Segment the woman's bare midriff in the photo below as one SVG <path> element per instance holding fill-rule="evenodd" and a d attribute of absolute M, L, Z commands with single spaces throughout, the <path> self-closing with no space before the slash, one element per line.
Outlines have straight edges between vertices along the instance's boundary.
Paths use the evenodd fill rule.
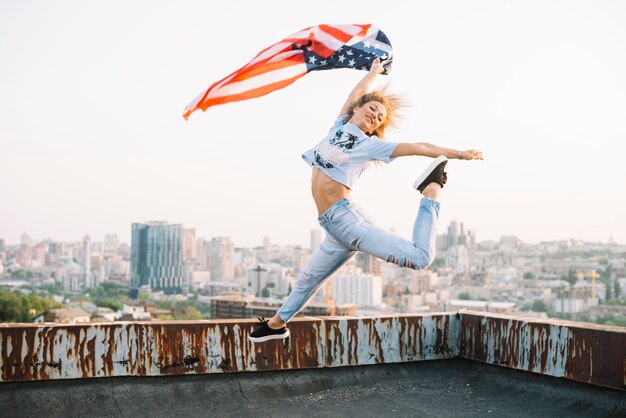
<path fill-rule="evenodd" d="M 312 193 L 319 215 L 323 214 L 325 212 L 334 204 L 343 198 L 347 197 L 350 193 L 350 189 L 344 185 L 334 180 L 317 168 L 313 167 L 312 172 L 311 187 Z"/>

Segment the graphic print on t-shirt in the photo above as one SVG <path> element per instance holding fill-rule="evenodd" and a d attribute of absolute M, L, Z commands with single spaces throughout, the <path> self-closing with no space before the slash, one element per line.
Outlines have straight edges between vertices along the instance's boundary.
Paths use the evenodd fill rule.
<path fill-rule="evenodd" d="M 347 133 L 344 135 L 343 130 L 338 130 L 335 134 L 335 136 L 328 141 L 322 141 L 314 152 L 315 162 L 324 168 L 332 168 L 344 162 L 350 157 L 346 154 L 350 152 L 359 141 L 359 137 L 351 133 Z"/>
<path fill-rule="evenodd" d="M 321 167 L 328 169 L 334 168 L 335 166 L 329 162 L 324 159 L 318 152 L 318 150 L 314 151 L 315 162 Z"/>
<path fill-rule="evenodd" d="M 346 133 L 346 138 L 342 140 L 343 132 L 342 130 L 338 130 L 333 138 L 329 141 L 331 145 L 336 146 L 345 151 L 351 150 L 358 141 L 358 136 L 350 133 Z"/>

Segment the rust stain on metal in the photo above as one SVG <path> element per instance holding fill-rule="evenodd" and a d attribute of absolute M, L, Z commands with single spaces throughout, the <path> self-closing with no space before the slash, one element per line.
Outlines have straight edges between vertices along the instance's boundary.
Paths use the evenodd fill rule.
<path fill-rule="evenodd" d="M 620 333 L 616 332 L 599 332 L 593 329 L 579 328 L 574 328 L 571 332 L 572 337 L 569 342 L 568 348 L 572 354 L 573 361 L 566 369 L 566 376 L 573 379 L 604 386 L 619 387 L 626 390 L 626 331 Z"/>
<path fill-rule="evenodd" d="M 117 376 L 147 376 L 236 372 L 348 366 L 461 357 L 504 366 L 621 389 L 626 383 L 626 329 L 617 327 L 598 327 L 563 321 L 540 321 L 508 316 L 464 312 L 417 315 L 397 315 L 372 318 L 345 317 L 297 318 L 289 324 L 291 337 L 285 340 L 275 340 L 260 344 L 249 343 L 248 337 L 257 324 L 254 320 L 132 322 L 68 325 L 0 324 L 0 382 Z"/>
<path fill-rule="evenodd" d="M 470 359 L 503 366 L 615 388 L 626 388 L 626 328 L 614 327 L 604 327 L 566 321 L 536 320 L 508 316 L 463 312 L 462 317 L 462 325 L 460 349 L 460 356 Z"/>
<path fill-rule="evenodd" d="M 247 338 L 257 323 L 251 320 L 132 322 L 68 325 L 4 324 L 0 326 L 0 381 L 18 381 L 115 376 L 146 376 L 333 367 L 391 362 L 454 357 L 456 337 L 451 335 L 458 327 L 451 331 L 450 322 L 459 320 L 449 313 L 435 316 L 407 315 L 372 318 L 335 317 L 331 318 L 298 318 L 290 324 L 291 337 L 284 341 L 272 341 L 262 344 L 251 344 Z"/>

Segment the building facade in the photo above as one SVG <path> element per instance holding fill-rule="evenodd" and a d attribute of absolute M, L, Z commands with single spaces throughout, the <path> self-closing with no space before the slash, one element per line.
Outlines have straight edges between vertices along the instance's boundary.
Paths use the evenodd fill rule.
<path fill-rule="evenodd" d="M 183 230 L 182 225 L 178 224 L 169 225 L 165 222 L 151 222 L 144 224 L 136 223 L 132 224 L 131 261 L 131 285 L 134 290 L 147 285 L 154 290 L 161 290 L 168 294 L 182 292 L 184 275 L 183 254 Z"/>
<path fill-rule="evenodd" d="M 207 266 L 211 273 L 211 280 L 218 281 L 224 281 L 233 280 L 235 268 L 234 263 L 234 244 L 231 238 L 227 237 L 214 237 L 208 243 Z"/>
<path fill-rule="evenodd" d="M 333 279 L 333 295 L 337 303 L 343 304 L 354 303 L 358 307 L 370 307 L 382 305 L 383 285 L 383 281 L 381 276 L 377 276 L 365 273 L 355 275 L 337 274 Z"/>

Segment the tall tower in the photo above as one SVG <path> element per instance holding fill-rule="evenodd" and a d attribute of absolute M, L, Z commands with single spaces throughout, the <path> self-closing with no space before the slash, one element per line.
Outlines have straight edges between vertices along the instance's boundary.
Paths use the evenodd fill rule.
<path fill-rule="evenodd" d="M 460 240 L 463 233 L 463 224 L 457 221 L 451 221 L 448 227 L 448 247 L 455 246 L 461 244 Z"/>
<path fill-rule="evenodd" d="M 265 236 L 263 239 L 263 261 L 265 262 L 269 262 L 270 258 L 271 248 L 271 242 L 269 236 Z"/>
<path fill-rule="evenodd" d="M 104 238 L 104 251 L 117 252 L 117 251 L 119 247 L 119 238 L 117 234 L 106 234 Z"/>
<path fill-rule="evenodd" d="M 184 261 L 189 262 L 196 260 L 196 230 L 192 228 L 188 229 L 186 227 L 183 231 L 183 257 Z"/>
<path fill-rule="evenodd" d="M 131 286 L 135 289 L 145 285 L 155 290 L 161 290 L 168 294 L 175 293 L 181 293 L 184 278 L 183 255 L 183 229 L 181 224 L 173 224 L 169 225 L 165 222 L 148 222 L 144 224 L 132 223 L 131 252 Z"/>
<path fill-rule="evenodd" d="M 227 237 L 215 237 L 217 238 L 212 238 L 208 244 L 208 268 L 211 272 L 211 281 L 224 281 L 233 280 L 234 276 L 234 244 L 231 238 Z"/>
<path fill-rule="evenodd" d="M 23 233 L 20 238 L 20 244 L 23 246 L 28 246 L 30 247 L 34 245 L 35 244 L 35 240 L 25 233 Z"/>
<path fill-rule="evenodd" d="M 82 262 L 83 278 L 83 289 L 87 288 L 92 287 L 91 278 L 91 269 L 90 265 L 91 249 L 91 239 L 87 234 L 83 239 L 83 258 Z"/>

